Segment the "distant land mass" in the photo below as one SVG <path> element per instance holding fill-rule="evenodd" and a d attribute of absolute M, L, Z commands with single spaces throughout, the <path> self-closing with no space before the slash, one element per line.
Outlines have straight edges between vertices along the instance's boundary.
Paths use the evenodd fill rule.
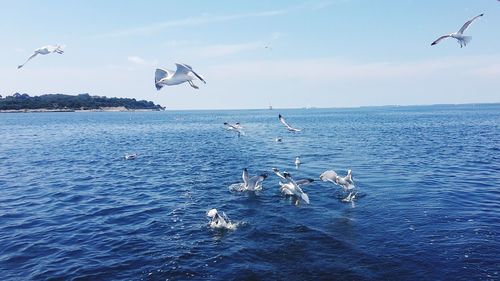
<path fill-rule="evenodd" d="M 87 93 L 77 95 L 55 94 L 49 94 L 37 96 L 30 96 L 25 93 L 15 93 L 14 95 L 4 97 L 0 96 L 0 111 L 7 112 L 17 112 L 30 111 L 40 112 L 49 111 L 47 112 L 61 111 L 65 112 L 70 111 L 131 111 L 140 110 L 157 111 L 166 109 L 150 101 L 142 100 L 137 101 L 135 98 L 119 98 L 113 97 L 109 98 L 104 96 L 92 96 Z"/>

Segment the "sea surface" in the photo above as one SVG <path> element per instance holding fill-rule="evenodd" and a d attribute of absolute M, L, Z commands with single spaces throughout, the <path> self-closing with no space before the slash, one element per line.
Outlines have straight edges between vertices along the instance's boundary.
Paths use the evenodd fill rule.
<path fill-rule="evenodd" d="M 127 112 L 35 113 L 0 114 L 0 280 L 500 280 L 500 104 L 477 105 L 280 110 Z M 279 179 L 271 171 L 272 166 L 287 171 L 295 178 L 314 178 L 315 183 L 303 187 L 311 203 L 297 205 L 279 192 Z M 339 186 L 318 179 L 322 171 L 333 170 L 343 176 L 351 168 L 359 196 L 354 203 L 341 202 L 345 194 Z M 269 173 L 260 192 L 234 192 L 228 187 L 241 181 L 242 168 L 248 168 L 250 175 Z M 239 227 L 230 231 L 216 231 L 209 228 L 206 213 L 212 207 L 224 212 Z M 223 122 L 241 122 L 246 133 L 241 137 L 224 129 Z M 298 133 L 289 132 L 278 122 L 278 112 L 292 125 L 304 130 Z M 123 160 L 125 153 L 139 153 L 136 160 Z M 301 156 L 302 164 L 297 170 L 294 164 L 295 156 Z M 277 136 L 284 138 L 282 143 L 274 142 Z"/>

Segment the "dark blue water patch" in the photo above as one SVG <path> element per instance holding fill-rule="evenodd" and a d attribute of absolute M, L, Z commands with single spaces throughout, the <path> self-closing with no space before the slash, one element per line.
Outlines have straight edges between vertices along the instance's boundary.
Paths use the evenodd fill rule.
<path fill-rule="evenodd" d="M 305 130 L 291 134 L 279 123 L 276 110 L 222 111 L 191 111 L 124 113 L 63 113 L 0 115 L 2 134 L 0 153 L 0 266 L 3 280 L 335 280 L 498 280 L 500 207 L 500 153 L 500 105 L 470 105 L 462 106 L 400 107 L 341 109 L 280 110 L 290 124 Z M 280 194 L 278 180 L 270 167 L 290 172 L 296 178 L 314 178 L 315 183 L 303 187 L 312 203 L 296 206 L 293 200 Z M 351 168 L 359 192 L 355 204 L 341 202 L 345 194 L 338 186 L 320 181 L 319 174 L 333 169 L 343 176 Z M 230 192 L 229 186 L 242 181 L 241 174 L 245 166 L 252 174 L 269 173 L 259 193 Z M 206 213 L 211 207 L 224 211 L 238 226 L 235 230 L 219 232 L 208 228 Z M 239 122 L 244 126 L 245 135 L 240 137 L 224 129 L 223 122 Z M 122 159 L 126 153 L 138 153 L 137 159 L 129 161 Z M 300 156 L 303 163 L 298 170 L 294 164 L 295 156 Z M 275 143 L 275 137 L 283 137 L 283 143 Z"/>

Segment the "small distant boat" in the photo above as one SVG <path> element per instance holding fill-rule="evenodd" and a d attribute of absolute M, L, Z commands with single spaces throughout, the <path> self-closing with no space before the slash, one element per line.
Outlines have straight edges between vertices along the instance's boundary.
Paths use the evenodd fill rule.
<path fill-rule="evenodd" d="M 269 105 L 269 110 L 273 110 L 273 109 L 272 105 Z"/>

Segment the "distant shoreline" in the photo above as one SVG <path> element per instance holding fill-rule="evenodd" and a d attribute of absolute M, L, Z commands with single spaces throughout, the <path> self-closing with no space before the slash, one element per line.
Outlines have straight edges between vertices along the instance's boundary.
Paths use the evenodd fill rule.
<path fill-rule="evenodd" d="M 128 109 L 125 107 L 100 107 L 102 108 L 94 109 L 52 109 L 48 108 L 32 109 L 20 109 L 4 110 L 0 110 L 0 113 L 42 113 L 65 112 L 140 112 L 161 111 L 156 109 Z"/>

